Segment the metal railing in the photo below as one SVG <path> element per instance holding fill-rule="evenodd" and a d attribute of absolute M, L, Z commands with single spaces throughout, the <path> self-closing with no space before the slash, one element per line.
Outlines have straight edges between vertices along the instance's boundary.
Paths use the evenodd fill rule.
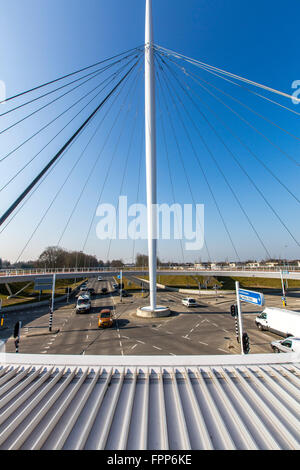
<path fill-rule="evenodd" d="M 24 276 L 42 274 L 40 275 L 55 274 L 68 274 L 75 273 L 73 274 L 112 272 L 117 272 L 121 270 L 126 271 L 139 272 L 143 271 L 148 272 L 148 267 L 129 267 L 124 266 L 120 267 L 87 267 L 75 268 L 43 268 L 21 269 L 4 269 L 0 270 L 0 276 L 10 277 L 11 276 Z M 187 271 L 194 273 L 205 271 L 212 272 L 226 271 L 231 272 L 255 271 L 258 272 L 278 272 L 282 271 L 284 273 L 292 271 L 293 272 L 300 272 L 300 266 L 292 265 L 262 266 L 253 266 L 245 265 L 232 267 L 227 265 L 205 266 L 197 268 L 189 266 L 176 266 L 168 265 L 170 266 L 158 267 L 157 271 L 171 271 Z"/>

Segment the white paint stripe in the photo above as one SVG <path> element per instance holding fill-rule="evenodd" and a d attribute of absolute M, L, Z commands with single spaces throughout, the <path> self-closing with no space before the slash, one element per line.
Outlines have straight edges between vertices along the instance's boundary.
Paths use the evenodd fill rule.
<path fill-rule="evenodd" d="M 152 347 L 159 350 L 163 350 L 161 348 L 154 346 Z"/>
<path fill-rule="evenodd" d="M 218 350 L 223 352 L 226 353 L 228 352 L 220 348 L 218 348 Z"/>
<path fill-rule="evenodd" d="M 200 341 L 198 342 L 203 345 L 208 346 L 208 344 Z"/>
<path fill-rule="evenodd" d="M 132 348 L 132 350 L 136 348 L 137 346 L 137 344 L 133 345 L 135 346 L 132 346 L 131 350 Z"/>

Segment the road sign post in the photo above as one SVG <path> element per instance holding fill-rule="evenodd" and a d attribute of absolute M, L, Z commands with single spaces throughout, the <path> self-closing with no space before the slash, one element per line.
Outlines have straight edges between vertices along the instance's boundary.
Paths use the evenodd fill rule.
<path fill-rule="evenodd" d="M 258 292 L 251 291 L 243 289 L 240 289 L 238 280 L 236 282 L 236 291 L 238 311 L 239 329 L 239 335 L 241 347 L 241 353 L 243 354 L 248 353 L 250 349 L 250 345 L 249 338 L 247 333 L 243 333 L 243 325 L 242 316 L 241 301 L 242 301 L 260 306 L 264 305 L 264 295 Z M 245 343 L 247 347 L 245 349 Z"/>

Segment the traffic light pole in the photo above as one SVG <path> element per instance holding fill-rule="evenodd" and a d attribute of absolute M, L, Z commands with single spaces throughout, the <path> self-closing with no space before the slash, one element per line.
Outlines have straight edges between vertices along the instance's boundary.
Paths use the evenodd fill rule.
<path fill-rule="evenodd" d="M 123 284 L 122 285 L 123 281 L 122 269 L 120 272 L 120 302 L 122 302 L 122 294 L 123 288 L 122 290 Z"/>
<path fill-rule="evenodd" d="M 236 296 L 237 300 L 238 316 L 239 328 L 240 342 L 241 350 L 241 354 L 244 355 L 243 340 L 243 329 L 242 312 L 240 298 L 239 287 L 239 283 L 237 280 L 235 284 L 236 286 Z"/>

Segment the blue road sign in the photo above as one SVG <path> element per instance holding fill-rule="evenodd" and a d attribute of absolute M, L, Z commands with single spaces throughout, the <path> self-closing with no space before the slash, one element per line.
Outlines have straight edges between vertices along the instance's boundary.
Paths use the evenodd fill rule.
<path fill-rule="evenodd" d="M 264 304 L 264 295 L 258 292 L 255 292 L 242 289 L 239 289 L 239 292 L 240 300 L 246 302 L 261 306 L 265 305 Z"/>
<path fill-rule="evenodd" d="M 118 275 L 117 278 L 120 279 L 121 279 L 121 275 Z"/>

